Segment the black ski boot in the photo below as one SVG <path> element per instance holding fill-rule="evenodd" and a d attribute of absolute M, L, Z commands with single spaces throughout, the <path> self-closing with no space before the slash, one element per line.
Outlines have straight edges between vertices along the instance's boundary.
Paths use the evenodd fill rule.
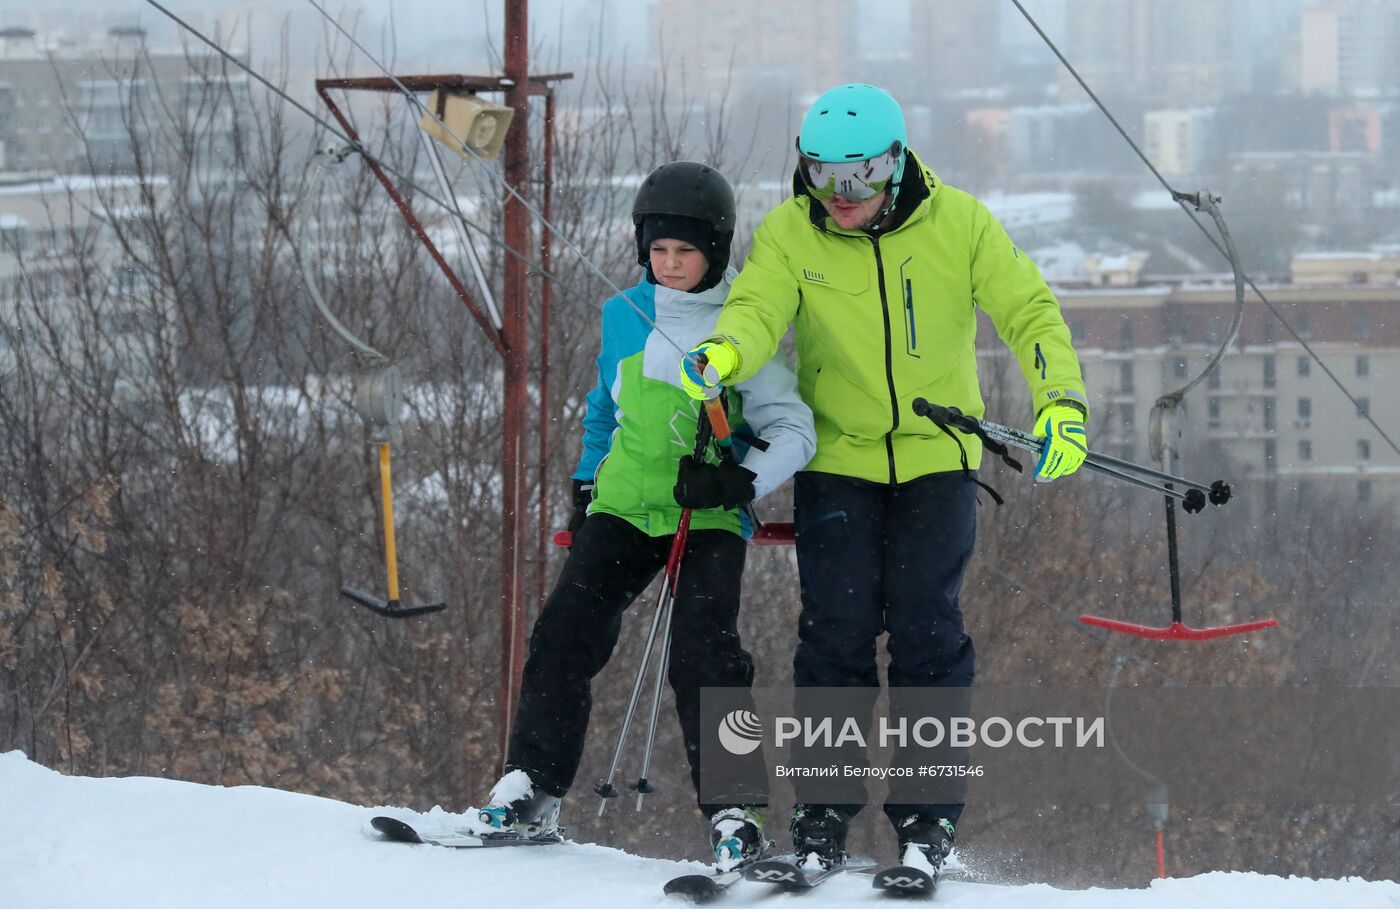
<path fill-rule="evenodd" d="M 952 850 L 955 832 L 953 823 L 943 818 L 933 819 L 917 814 L 906 818 L 896 826 L 899 849 L 900 861 L 903 865 L 927 871 L 936 881 L 943 864 Z"/>
<path fill-rule="evenodd" d="M 562 835 L 559 825 L 560 799 L 536 787 L 526 771 L 518 769 L 509 772 L 492 788 L 490 802 L 478 811 L 478 817 L 481 822 L 497 830 L 529 838 L 556 837 Z"/>
<path fill-rule="evenodd" d="M 762 809 L 750 806 L 737 806 L 721 810 L 711 817 L 711 837 L 717 868 L 721 871 L 727 871 L 755 860 L 763 853 L 766 846 L 763 829 L 765 817 Z"/>
<path fill-rule="evenodd" d="M 845 844 L 849 820 L 845 815 L 832 808 L 819 805 L 799 805 L 795 807 L 790 829 L 797 865 L 805 864 L 812 856 L 825 869 L 845 862 Z"/>

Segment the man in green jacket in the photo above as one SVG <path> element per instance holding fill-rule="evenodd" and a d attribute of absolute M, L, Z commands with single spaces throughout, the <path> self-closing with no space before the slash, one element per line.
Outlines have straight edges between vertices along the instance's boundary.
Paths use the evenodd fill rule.
<path fill-rule="evenodd" d="M 912 411 L 917 398 L 983 417 L 975 344 L 976 309 L 986 312 L 1021 366 L 1032 393 L 1036 432 L 1049 440 L 1035 471 L 1038 482 L 1073 473 L 1085 459 L 1088 404 L 1078 361 L 1056 299 L 1037 269 L 980 201 L 942 182 L 908 149 L 903 113 L 892 96 L 873 86 L 850 83 L 820 95 L 801 125 L 793 197 L 767 214 L 711 337 L 682 360 L 682 384 L 697 398 L 749 377 L 770 359 L 791 324 L 799 360 L 799 392 L 814 413 L 817 453 L 795 480 L 795 519 L 803 605 L 793 679 L 798 687 L 878 689 L 875 639 L 887 630 L 891 688 L 968 688 L 974 679 L 974 647 L 965 631 L 957 597 L 974 542 L 979 439 L 951 437 Z M 902 861 L 930 865 L 935 873 L 949 851 L 962 804 L 901 801 L 884 806 L 898 836 Z M 798 804 L 792 824 L 795 851 L 827 863 L 843 860 L 846 826 L 865 798 L 862 789 L 843 804 Z"/>

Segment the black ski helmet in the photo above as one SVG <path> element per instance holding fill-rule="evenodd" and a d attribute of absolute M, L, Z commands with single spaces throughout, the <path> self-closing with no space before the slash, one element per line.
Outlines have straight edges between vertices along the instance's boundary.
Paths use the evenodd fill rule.
<path fill-rule="evenodd" d="M 709 248 L 701 248 L 709 264 L 709 270 L 696 291 L 705 290 L 718 284 L 728 266 L 736 218 L 735 196 L 727 180 L 713 168 L 696 162 L 680 161 L 665 164 L 657 168 L 644 179 L 635 198 L 632 215 L 636 232 L 638 262 L 650 272 L 649 248 L 644 241 L 644 223 L 649 215 L 686 218 L 708 225 L 711 231 Z"/>

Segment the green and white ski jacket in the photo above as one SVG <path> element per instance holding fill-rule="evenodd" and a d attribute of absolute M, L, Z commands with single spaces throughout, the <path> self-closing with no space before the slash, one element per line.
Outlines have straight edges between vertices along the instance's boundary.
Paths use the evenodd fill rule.
<path fill-rule="evenodd" d="M 715 324 L 734 277 L 732 268 L 719 285 L 701 293 L 686 293 L 643 282 L 604 303 L 601 352 L 597 359 L 598 383 L 587 398 L 582 456 L 573 478 L 595 481 L 594 498 L 588 513 L 606 513 L 624 519 L 652 537 L 674 534 L 682 512 L 673 495 L 680 456 L 692 454 L 702 407 L 680 388 L 679 365 L 683 353 L 714 333 Z M 756 474 L 755 489 L 759 499 L 786 481 L 810 459 L 817 445 L 812 413 L 798 394 L 796 376 L 778 357 L 768 361 L 728 392 L 731 426 L 743 425 L 770 445 L 767 451 L 751 448 L 742 453 L 742 465 Z M 724 529 L 746 536 L 753 530 L 740 510 L 693 509 L 690 526 L 695 529 Z"/>

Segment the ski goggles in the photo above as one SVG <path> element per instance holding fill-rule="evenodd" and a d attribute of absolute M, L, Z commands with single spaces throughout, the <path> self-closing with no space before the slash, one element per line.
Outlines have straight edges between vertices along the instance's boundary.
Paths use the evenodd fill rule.
<path fill-rule="evenodd" d="M 887 152 L 868 159 L 844 162 L 831 162 L 815 160 L 802 154 L 799 146 L 799 172 L 811 195 L 820 202 L 836 196 L 855 202 L 871 199 L 889 188 L 903 154 L 902 142 L 895 141 Z"/>

